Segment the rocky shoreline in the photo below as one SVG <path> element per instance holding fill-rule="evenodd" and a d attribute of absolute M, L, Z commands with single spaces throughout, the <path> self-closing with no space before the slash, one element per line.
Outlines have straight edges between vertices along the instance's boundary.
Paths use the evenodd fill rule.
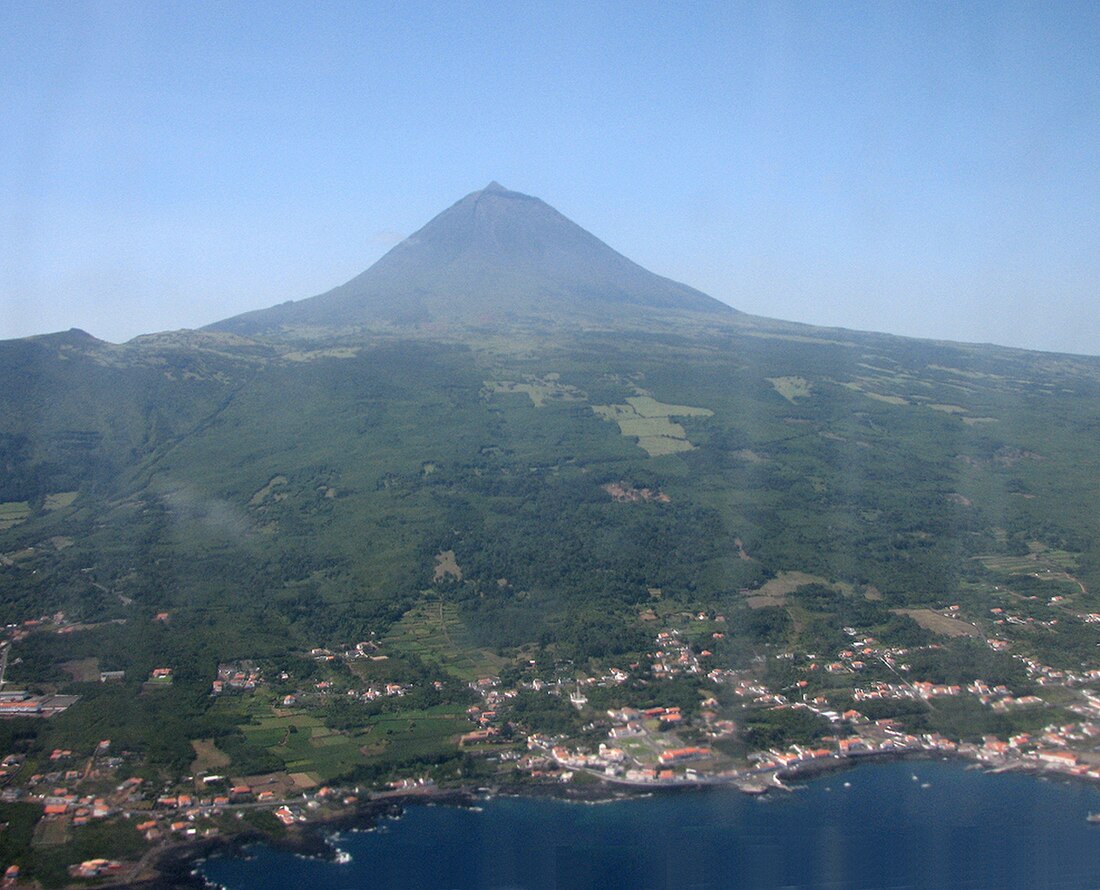
<path fill-rule="evenodd" d="M 961 754 L 921 751 L 866 752 L 836 760 L 807 762 L 775 771 L 774 782 L 742 787 L 733 782 L 684 782 L 673 785 L 610 783 L 575 785 L 559 783 L 515 783 L 499 786 L 422 789 L 361 801 L 352 808 L 317 816 L 279 836 L 251 828 L 232 835 L 177 842 L 151 851 L 136 878 L 99 885 L 114 890 L 194 890 L 210 887 L 196 866 L 212 855 L 240 855 L 251 845 L 262 843 L 276 849 L 312 858 L 334 860 L 340 851 L 331 842 L 331 835 L 345 831 L 371 829 L 379 819 L 400 817 L 408 807 L 419 805 L 475 807 L 488 798 L 502 796 L 549 799 L 579 803 L 607 803 L 659 793 L 663 795 L 724 788 L 750 794 L 769 794 L 790 789 L 786 783 L 808 781 L 822 776 L 854 770 L 862 764 L 907 761 L 956 760 L 990 772 L 1014 771 L 1070 779 L 1082 777 L 1032 764 L 992 765 Z"/>

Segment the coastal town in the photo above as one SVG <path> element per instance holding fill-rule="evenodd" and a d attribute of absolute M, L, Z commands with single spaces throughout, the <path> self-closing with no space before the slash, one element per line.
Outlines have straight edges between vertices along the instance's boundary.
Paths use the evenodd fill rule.
<path fill-rule="evenodd" d="M 276 661 L 249 658 L 221 661 L 209 679 L 208 696 L 230 708 L 249 703 L 270 713 L 285 741 L 296 725 L 309 726 L 316 740 L 346 738 L 315 719 L 335 705 L 400 715 L 416 697 L 468 702 L 448 713 L 448 746 L 480 765 L 478 787 L 492 790 L 542 786 L 562 795 L 620 793 L 636 789 L 726 785 L 754 795 L 784 788 L 790 781 L 880 757 L 959 757 L 993 770 L 1026 770 L 1100 781 L 1100 671 L 1056 669 L 1014 649 L 1004 628 L 1015 623 L 1003 610 L 991 619 L 997 635 L 981 638 L 987 650 L 1017 662 L 1033 691 L 1023 694 L 989 677 L 946 683 L 923 678 L 913 665 L 943 645 L 891 646 L 853 626 L 842 628 L 849 643 L 833 652 L 773 651 L 740 669 L 724 667 L 716 655 L 727 633 L 727 617 L 714 612 L 682 613 L 678 624 L 654 631 L 651 649 L 638 659 L 589 674 L 569 664 L 520 663 L 502 675 L 477 676 L 459 685 L 447 672 L 410 679 L 389 676 L 392 646 L 376 637 L 345 646 L 316 646 L 299 654 L 296 664 L 313 664 L 307 683 Z M 420 769 L 379 773 L 373 782 L 328 782 L 307 764 L 283 771 L 238 775 L 215 741 L 196 741 L 193 774 L 174 778 L 142 769 L 142 755 L 101 738 L 90 750 L 58 748 L 41 755 L 16 750 L 0 753 L 0 803 L 37 808 L 33 840 L 39 849 L 60 848 L 88 825 L 114 824 L 132 840 L 120 854 L 111 852 L 67 865 L 69 878 L 131 880 L 147 873 L 160 850 L 254 832 L 269 835 L 352 814 L 380 801 L 431 797 L 466 785 L 425 764 Z M 924 713 L 954 702 L 1006 717 L 1027 714 L 1030 731 L 960 737 L 909 727 L 904 713 Z M 59 696 L 45 684 L 35 691 L 0 686 L 0 715 L 48 720 L 81 704 L 79 696 Z M 60 613 L 7 628 L 3 661 L 32 635 L 77 633 Z M 812 728 L 804 740 L 752 746 L 753 720 L 775 720 Z M 140 678 L 142 695 L 156 695 L 174 683 L 176 666 L 164 663 Z M 553 707 L 559 721 L 575 715 L 565 731 L 549 731 L 538 723 L 539 707 Z M 88 679 L 103 684 L 119 683 L 122 677 L 89 668 Z M 1073 720 L 1043 721 L 1054 700 Z M 19 886 L 19 864 L 9 863 L 4 886 Z M 964 622 L 960 608 L 945 606 L 943 619 Z M 891 705 L 902 709 L 898 716 L 876 716 Z M 361 745 L 359 757 L 369 758 L 370 745 Z"/>

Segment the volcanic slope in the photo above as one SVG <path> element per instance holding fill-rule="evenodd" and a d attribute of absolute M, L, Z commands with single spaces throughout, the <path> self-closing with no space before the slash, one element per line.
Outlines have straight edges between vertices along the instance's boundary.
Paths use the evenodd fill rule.
<path fill-rule="evenodd" d="M 538 201 L 493 187 L 462 200 L 357 279 L 329 294 L 191 331 L 154 334 L 114 346 L 75 331 L 0 344 L 0 621 L 18 622 L 63 610 L 79 632 L 34 634 L 19 643 L 7 680 L 84 696 L 66 715 L 27 728 L 40 749 L 91 750 L 102 737 L 162 764 L 191 764 L 190 739 L 226 730 L 208 694 L 219 663 L 262 658 L 299 679 L 327 669 L 300 655 L 317 646 L 389 639 L 388 678 L 431 688 L 425 678 L 507 664 L 644 665 L 656 631 L 702 613 L 726 617 L 722 630 L 706 624 L 713 666 L 784 671 L 783 650 L 831 654 L 850 643 L 849 627 L 899 647 L 939 639 L 911 618 L 956 605 L 981 628 L 1062 669 L 1096 665 L 1095 631 L 1084 616 L 1100 612 L 1100 442 L 1100 360 L 837 331 L 752 318 L 636 267 Z M 945 639 L 929 679 L 966 682 L 1021 671 L 1020 662 L 964 637 Z M 90 657 L 126 677 L 119 685 L 73 682 L 61 665 Z M 142 682 L 163 665 L 174 668 L 174 682 L 149 694 Z M 436 337 L 451 311 L 468 322 Z M 1021 621 L 993 628 L 992 607 Z M 239 762 L 261 767 L 238 738 Z M 496 330 L 479 324 L 478 313 L 493 314 Z M 351 719 L 333 707 L 333 727 Z M 822 671 L 811 682 L 842 682 Z"/>
<path fill-rule="evenodd" d="M 395 247 L 370 268 L 342 286 L 312 298 L 251 312 L 211 325 L 210 329 L 249 335 L 295 328 L 328 328 L 385 323 L 408 326 L 436 323 L 495 323 L 534 320 L 575 323 L 579 318 L 606 324 L 656 309 L 686 311 L 726 316 L 735 311 L 697 290 L 651 273 L 621 255 L 539 199 L 508 190 L 494 182 L 482 190 L 466 196 Z"/>

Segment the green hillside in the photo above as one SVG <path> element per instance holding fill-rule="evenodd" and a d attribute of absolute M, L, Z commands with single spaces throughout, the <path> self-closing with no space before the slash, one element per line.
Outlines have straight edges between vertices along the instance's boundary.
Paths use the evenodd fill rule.
<path fill-rule="evenodd" d="M 1023 658 L 1096 684 L 1095 614 L 1099 612 L 1100 360 L 820 329 L 702 309 L 693 298 L 681 307 L 646 301 L 600 325 L 571 319 L 569 302 L 549 304 L 550 320 L 404 326 L 339 317 L 330 329 L 277 313 L 246 338 L 238 322 L 109 345 L 77 332 L 0 343 L 0 621 L 14 626 L 5 686 L 81 697 L 58 717 L 0 720 L 0 742 L 38 768 L 55 747 L 88 753 L 104 737 L 136 758 L 127 769 L 169 780 L 187 774 L 199 749 L 236 776 L 285 771 L 324 781 L 382 779 L 412 768 L 482 770 L 456 737 L 473 729 L 463 710 L 479 698 L 465 684 L 494 674 L 523 693 L 488 725 L 584 740 L 608 708 L 675 704 L 692 721 L 714 688 L 708 671 L 740 671 L 773 689 L 850 707 L 860 683 L 895 680 L 879 663 L 855 667 L 836 654 L 864 636 L 903 653 L 910 679 L 939 683 L 1002 682 L 1020 697 L 1040 688 Z M 877 703 L 872 714 L 962 739 L 1037 727 L 1065 716 L 1076 691 L 1045 693 L 1044 710 L 993 711 L 976 704 Z M 722 690 L 711 706 L 741 727 L 721 744 L 734 761 L 754 748 L 821 736 L 821 722 L 738 705 Z M 577 710 L 539 686 L 614 670 L 630 678 L 592 687 Z M 256 664 L 258 684 L 233 698 L 211 693 L 221 665 Z M 670 638 L 703 668 L 661 680 Z"/>

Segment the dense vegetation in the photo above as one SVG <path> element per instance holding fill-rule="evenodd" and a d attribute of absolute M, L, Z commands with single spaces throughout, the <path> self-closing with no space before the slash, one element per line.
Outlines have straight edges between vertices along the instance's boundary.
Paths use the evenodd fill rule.
<path fill-rule="evenodd" d="M 642 616 L 702 610 L 728 619 L 715 664 L 740 668 L 784 647 L 830 652 L 846 645 L 853 626 L 900 646 L 921 647 L 940 637 L 898 610 L 961 603 L 975 615 L 997 604 L 1047 617 L 1043 600 L 1056 593 L 1073 602 L 1059 627 L 1021 631 L 1032 651 L 1054 663 L 1077 665 L 1094 657 L 1093 635 L 1074 615 L 1097 609 L 1096 425 L 1100 420 L 1100 364 L 1094 361 L 736 321 L 708 325 L 673 319 L 671 330 L 515 332 L 504 342 L 488 330 L 444 338 L 245 341 L 214 333 L 113 347 L 72 334 L 0 345 L 0 453 L 4 522 L 0 529 L 0 616 L 13 623 L 58 611 L 94 627 L 63 635 L 33 635 L 19 643 L 7 679 L 82 695 L 81 705 L 55 720 L 6 722 L 11 745 L 33 752 L 61 745 L 85 748 L 104 736 L 172 771 L 188 767 L 193 737 L 216 738 L 241 770 L 271 769 L 277 762 L 241 728 L 241 715 L 213 709 L 208 687 L 220 661 L 257 658 L 304 681 L 315 668 L 302 654 L 312 647 L 385 637 L 427 602 L 450 617 L 448 643 L 504 666 L 522 653 L 545 663 L 628 664 L 650 649 L 656 627 Z M 1024 686 L 1019 663 L 964 639 L 912 658 L 928 680 L 965 683 L 977 676 Z M 657 457 L 593 408 L 645 397 L 670 413 L 637 419 L 671 447 Z M 748 727 L 746 741 L 814 737 L 816 727 L 763 714 Z M 404 663 L 420 686 L 431 677 L 469 679 L 444 651 Z M 519 701 L 516 719 L 568 726 L 572 715 L 557 699 Z M 995 560 L 1051 553 L 1073 573 L 1046 577 L 999 567 Z M 126 676 L 119 684 L 75 682 L 64 664 L 87 657 Z M 329 727 L 347 732 L 384 712 L 340 703 L 323 714 Z M 793 571 L 815 578 L 771 599 L 752 600 L 763 583 Z M 421 709 L 463 702 L 455 689 L 402 705 Z M 144 683 L 158 665 L 174 668 L 174 684 L 151 692 Z M 453 553 L 455 571 L 437 571 L 443 552 Z M 660 699 L 636 686 L 633 700 Z"/>

